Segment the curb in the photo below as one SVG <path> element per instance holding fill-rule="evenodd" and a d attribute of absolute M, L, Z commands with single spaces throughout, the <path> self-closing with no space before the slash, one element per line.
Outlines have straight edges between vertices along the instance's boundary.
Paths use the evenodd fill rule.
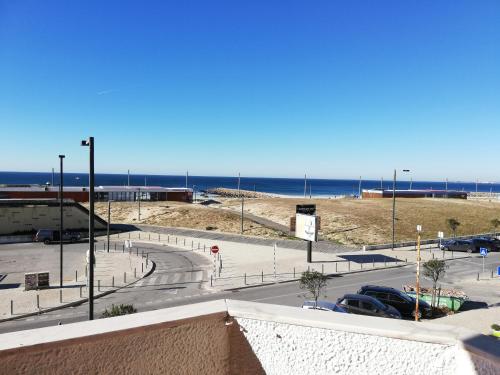
<path fill-rule="evenodd" d="M 0 323 L 21 319 L 28 317 L 41 315 L 45 313 L 67 308 L 72 307 L 78 306 L 88 301 L 88 297 L 71 302 L 54 307 L 49 308 L 41 310 L 38 312 L 29 313 L 17 316 L 10 317 L 8 318 L 0 319 Z M 115 289 L 110 290 L 94 295 L 94 299 L 100 298 L 132 285 L 153 273 L 156 267 L 156 263 L 153 261 L 151 261 L 152 265 L 151 269 L 142 277 L 132 282 Z"/>
<path fill-rule="evenodd" d="M 336 273 L 326 274 L 328 278 L 345 275 L 360 273 L 375 271 L 392 269 L 405 267 L 410 265 L 417 264 L 408 262 L 403 264 L 392 266 L 381 268 L 369 269 L 353 271 L 340 273 Z M 221 290 L 221 292 L 230 291 L 234 291 L 260 287 L 281 284 L 295 282 L 301 280 L 298 278 L 294 278 L 296 279 L 292 279 L 275 282 L 271 282 L 255 285 L 250 285 L 239 287 L 224 289 Z"/>

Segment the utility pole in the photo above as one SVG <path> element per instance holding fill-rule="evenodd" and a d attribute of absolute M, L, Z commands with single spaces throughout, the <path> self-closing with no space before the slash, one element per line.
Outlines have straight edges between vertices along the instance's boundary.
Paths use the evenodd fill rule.
<path fill-rule="evenodd" d="M 89 251 L 88 292 L 89 296 L 88 300 L 89 304 L 89 320 L 94 320 L 94 266 L 95 262 L 94 247 L 94 185 L 94 137 L 89 137 L 89 139 L 81 141 L 81 146 L 89 146 Z"/>
<path fill-rule="evenodd" d="M 244 195 L 241 195 L 241 234 L 243 234 L 244 230 Z"/>
<path fill-rule="evenodd" d="M 139 187 L 138 190 L 138 221 L 142 220 L 141 219 L 141 212 L 140 214 L 141 206 L 141 191 Z"/>
<path fill-rule="evenodd" d="M 127 175 L 128 176 L 127 179 L 127 186 L 131 187 L 130 186 L 130 170 L 128 170 Z"/>
<path fill-rule="evenodd" d="M 107 251 L 109 254 L 110 244 L 110 229 L 111 211 L 111 200 L 108 200 L 108 212 L 107 229 Z"/>
<path fill-rule="evenodd" d="M 394 169 L 393 182 L 393 193 L 392 197 L 393 201 L 392 208 L 392 244 L 391 249 L 394 250 L 395 242 L 395 205 L 396 201 L 395 198 L 396 178 L 396 169 Z"/>
<path fill-rule="evenodd" d="M 383 190 L 384 189 L 383 186 L 383 177 L 381 177 L 381 189 Z"/>
<path fill-rule="evenodd" d="M 186 190 L 188 187 L 188 177 L 189 175 L 187 170 L 186 172 L 186 180 L 185 184 Z"/>
<path fill-rule="evenodd" d="M 419 305 L 420 285 L 420 264 L 421 260 L 420 255 L 420 242 L 422 227 L 421 225 L 417 225 L 417 260 L 416 281 L 416 292 L 415 313 L 415 321 L 419 321 Z"/>
<path fill-rule="evenodd" d="M 240 186 L 241 180 L 240 173 L 238 173 L 238 184 L 237 188 L 238 192 L 238 196 L 240 196 Z"/>
<path fill-rule="evenodd" d="M 54 168 L 52 168 L 52 181 L 51 186 L 54 186 L 54 176 L 55 178 Z"/>
<path fill-rule="evenodd" d="M 413 180 L 412 182 L 412 177 L 410 177 L 410 185 L 409 190 L 412 190 L 412 184 Z"/>
<path fill-rule="evenodd" d="M 362 176 L 360 176 L 359 181 L 358 196 L 358 198 L 361 198 L 361 190 L 362 180 Z"/>
<path fill-rule="evenodd" d="M 59 155 L 60 163 L 60 184 L 59 188 L 60 210 L 60 225 L 59 232 L 60 240 L 59 238 L 60 246 L 60 288 L 64 287 L 63 286 L 63 160 L 65 157 L 65 155 Z"/>
<path fill-rule="evenodd" d="M 304 198 L 306 198 L 307 186 L 307 176 L 305 173 L 304 178 Z"/>

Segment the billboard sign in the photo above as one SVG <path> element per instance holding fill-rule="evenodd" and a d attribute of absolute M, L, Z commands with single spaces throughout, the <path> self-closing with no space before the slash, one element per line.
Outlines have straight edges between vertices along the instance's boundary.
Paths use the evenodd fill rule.
<path fill-rule="evenodd" d="M 317 227 L 316 223 L 317 219 L 316 216 L 306 214 L 296 213 L 296 223 L 295 236 L 302 239 L 309 241 L 317 241 Z"/>
<path fill-rule="evenodd" d="M 302 205 L 296 205 L 296 214 L 313 215 L 315 215 L 316 211 L 316 205 L 314 204 L 306 204 Z"/>

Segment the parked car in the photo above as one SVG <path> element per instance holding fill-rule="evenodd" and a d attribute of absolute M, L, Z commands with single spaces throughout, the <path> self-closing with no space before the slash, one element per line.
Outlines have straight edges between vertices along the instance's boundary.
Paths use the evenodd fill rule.
<path fill-rule="evenodd" d="M 450 240 L 446 241 L 441 244 L 441 250 L 448 251 L 464 251 L 470 253 L 475 252 L 479 252 L 479 248 L 476 249 L 476 247 L 473 242 L 472 240 L 462 240 L 459 239 L 455 240 Z"/>
<path fill-rule="evenodd" d="M 37 231 L 37 232 L 34 238 L 34 242 L 43 242 L 46 244 L 48 244 L 55 241 L 59 241 L 60 236 L 59 235 L 59 230 L 45 229 L 41 229 Z M 63 234 L 63 241 L 68 242 L 75 242 L 80 241 L 81 237 L 80 233 L 76 232 L 64 231 Z"/>
<path fill-rule="evenodd" d="M 481 248 L 487 248 L 489 252 L 494 251 L 500 251 L 500 240 L 499 240 L 495 238 L 484 236 L 480 237 L 476 237 L 472 239 L 472 241 L 478 252 Z"/>
<path fill-rule="evenodd" d="M 316 309 L 326 311 L 330 311 L 343 313 L 347 313 L 347 311 L 343 308 L 332 302 L 326 301 L 318 300 L 316 306 L 315 305 L 315 301 L 304 301 L 302 308 L 307 309 Z"/>
<path fill-rule="evenodd" d="M 405 317 L 415 317 L 415 311 L 416 299 L 397 289 L 389 287 L 369 285 L 365 285 L 357 292 L 360 294 L 370 296 L 375 298 L 383 303 L 394 307 Z M 419 300 L 419 318 L 423 317 L 427 318 L 432 316 L 432 308 L 428 303 L 420 299 Z"/>
<path fill-rule="evenodd" d="M 389 318 L 401 319 L 401 313 L 393 307 L 385 304 L 374 298 L 366 295 L 356 294 L 347 294 L 337 300 L 337 305 L 343 308 L 349 313 L 355 314 Z"/>

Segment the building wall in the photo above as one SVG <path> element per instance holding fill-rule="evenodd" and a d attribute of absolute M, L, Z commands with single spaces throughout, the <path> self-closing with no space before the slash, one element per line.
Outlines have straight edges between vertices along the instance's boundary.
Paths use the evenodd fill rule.
<path fill-rule="evenodd" d="M 0 207 L 0 235 L 4 235 L 18 233 L 23 233 L 33 231 L 40 229 L 59 229 L 60 217 L 60 209 L 58 205 L 28 204 L 21 206 L 16 205 L 10 206 L 3 204 Z M 88 228 L 88 222 L 89 218 L 88 211 L 82 207 L 81 208 L 74 204 L 64 206 L 63 224 L 65 229 L 70 230 L 79 230 Z M 95 220 L 95 230 L 105 229 L 106 227 L 101 220 Z"/>
<path fill-rule="evenodd" d="M 237 324 L 226 325 L 227 313 L 217 313 L 212 315 L 140 327 L 82 338 L 32 346 L 13 350 L 0 351 L 0 360 L 1 372 L 7 374 L 48 374 L 52 375 L 83 374 L 195 374 L 221 375 L 228 374 L 263 374 L 260 364 L 242 335 Z"/>

